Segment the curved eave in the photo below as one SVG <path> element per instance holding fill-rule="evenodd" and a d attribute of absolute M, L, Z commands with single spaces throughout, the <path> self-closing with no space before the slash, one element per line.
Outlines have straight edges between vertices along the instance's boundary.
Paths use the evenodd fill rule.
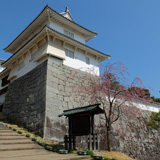
<path fill-rule="evenodd" d="M 4 59 L 0 59 L 0 64 L 4 63 L 6 61 Z"/>
<path fill-rule="evenodd" d="M 81 32 L 86 34 L 87 36 L 86 41 L 87 41 L 92 38 L 96 36 L 98 34 L 96 33 L 91 31 L 72 21 L 66 18 L 62 15 L 55 11 L 47 5 L 46 5 L 44 9 L 41 12 L 27 27 L 4 49 L 5 53 L 6 52 L 14 53 L 15 52 L 15 48 L 28 37 L 28 35 L 32 34 L 32 33 L 35 29 L 39 27 L 48 20 L 48 14 L 50 10 L 50 14 L 52 14 L 53 18 L 54 18 L 62 23 L 63 23 L 80 31 Z"/>
<path fill-rule="evenodd" d="M 23 52 L 25 48 L 38 39 L 41 35 L 43 36 L 47 34 L 52 34 L 52 35 L 57 37 L 59 39 L 67 42 L 68 43 L 78 47 L 79 48 L 84 50 L 88 52 L 101 58 L 101 62 L 102 61 L 106 59 L 109 59 L 111 55 L 105 54 L 90 47 L 80 42 L 68 37 L 61 33 L 60 33 L 45 25 L 41 31 L 36 34 L 28 41 L 16 52 L 6 61 L 1 65 L 7 68 L 10 63 L 11 62 L 12 62 L 14 58 L 18 57 L 22 50 Z"/>
<path fill-rule="evenodd" d="M 65 35 L 47 26 L 45 27 L 48 28 L 48 31 L 56 36 L 58 36 L 62 38 L 62 39 L 68 43 L 70 43 L 76 46 L 81 49 L 88 51 L 88 52 L 97 56 L 101 57 L 102 61 L 106 59 L 109 59 L 111 56 L 109 54 L 105 54 L 97 50 L 92 48 L 92 47 L 86 45 L 80 42 Z"/>
<path fill-rule="evenodd" d="M 86 33 L 86 35 L 90 35 L 91 37 L 91 34 L 93 38 L 94 37 L 98 34 L 97 33 L 90 30 L 82 26 L 67 18 L 62 15 L 54 10 L 50 7 L 48 6 L 49 9 L 54 13 L 56 13 L 54 14 L 58 16 L 57 20 L 58 18 L 58 21 L 60 17 L 60 19 L 63 23 L 63 19 L 65 23 L 66 21 L 66 23 L 69 22 L 69 25 L 73 27 L 73 25 L 76 29 L 78 26 L 78 31 L 79 29 Z"/>
<path fill-rule="evenodd" d="M 35 40 L 38 38 L 39 38 L 39 36 L 45 32 L 46 32 L 46 26 L 44 26 L 42 30 L 34 35 L 30 40 L 29 40 L 20 48 L 7 60 L 1 65 L 4 67 L 8 67 L 8 65 L 14 58 L 18 57 L 22 50 L 23 50 Z"/>
<path fill-rule="evenodd" d="M 46 9 L 48 6 L 46 5 L 45 7 L 35 19 L 21 32 L 8 46 L 4 48 L 5 53 L 6 52 L 10 52 L 11 53 L 15 52 L 13 46 L 18 45 L 21 43 L 17 41 L 20 41 L 22 39 L 23 42 L 24 40 L 24 38 L 25 40 L 28 35 L 28 32 L 26 31 L 30 30 L 28 29 L 33 30 L 33 24 L 34 26 L 35 24 L 35 28 L 41 24 L 42 22 L 40 21 L 41 15 L 42 15 L 44 14 Z M 47 16 L 45 20 L 44 18 L 44 21 L 47 20 Z M 40 23 L 36 23 L 37 21 Z M 42 20 L 44 17 L 43 15 Z M 36 26 L 35 23 L 37 24 Z"/>
<path fill-rule="evenodd" d="M 10 73 L 10 69 L 7 68 L 5 69 L 1 72 L 0 73 L 0 78 L 2 78 L 9 74 Z"/>

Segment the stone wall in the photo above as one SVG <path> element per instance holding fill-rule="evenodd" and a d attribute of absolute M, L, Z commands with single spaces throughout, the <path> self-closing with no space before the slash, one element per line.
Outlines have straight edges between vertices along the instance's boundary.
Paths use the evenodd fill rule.
<path fill-rule="evenodd" d="M 113 122 L 111 133 L 111 147 L 113 151 L 116 151 L 124 153 L 135 159 L 140 160 L 158 160 L 160 156 L 160 129 L 157 130 L 150 127 L 146 126 L 146 122 L 148 122 L 150 118 L 151 112 L 143 110 L 137 108 L 134 111 L 134 107 L 128 106 L 128 111 L 122 111 L 121 115 L 119 119 L 119 120 L 114 123 Z M 103 149 L 107 149 L 105 148 L 106 142 L 106 131 L 102 122 L 99 118 L 101 117 L 96 117 L 95 126 L 95 130 L 100 136 L 100 141 L 105 143 L 101 144 L 101 148 Z M 135 116 L 132 115 L 134 114 Z"/>
<path fill-rule="evenodd" d="M 15 80 L 9 84 L 6 96 L 4 105 L 3 112 L 8 118 L 8 120 L 10 120 L 14 123 L 18 124 L 25 127 L 31 131 L 35 131 L 33 132 L 38 133 L 42 136 L 43 135 L 45 111 L 45 107 L 46 87 L 46 77 L 47 65 L 47 61 L 45 61 L 34 69 L 28 73 L 21 77 Z"/>
<path fill-rule="evenodd" d="M 87 101 L 82 105 L 80 101 L 83 95 L 76 96 L 72 89 L 73 86 L 81 81 L 81 79 L 75 78 L 71 79 L 70 77 L 76 73 L 80 74 L 84 74 L 84 72 L 56 63 L 49 59 L 49 60 L 43 63 L 33 70 L 22 77 L 16 80 L 9 84 L 3 111 L 9 118 L 33 131 L 41 134 L 46 139 L 51 139 L 59 141 L 63 141 L 64 135 L 68 133 L 68 120 L 64 117 L 58 117 L 59 114 L 63 113 L 64 110 L 70 109 L 87 105 L 90 105 Z M 132 119 L 124 112 L 119 120 L 113 125 L 111 139 L 112 137 L 112 146 L 113 150 L 122 152 L 127 154 L 130 156 L 139 160 L 157 160 L 160 156 L 160 132 L 153 129 L 145 126 L 145 121 L 149 120 L 150 112 L 140 110 L 142 114 L 138 117 Z M 99 133 L 100 137 L 100 143 L 101 149 L 105 149 L 106 136 L 104 127 L 103 126 L 103 121 L 100 116 L 95 116 L 95 132 Z M 77 141 L 82 143 L 78 146 L 80 146 L 84 148 L 86 145 L 85 141 L 86 137 L 81 138 Z M 129 109 L 132 111 L 132 108 Z"/>
<path fill-rule="evenodd" d="M 83 106 L 90 104 L 87 102 L 83 105 L 79 102 L 79 97 L 75 96 L 72 90 L 72 86 L 73 86 L 82 80 L 80 79 L 67 79 L 76 73 L 80 74 L 84 74 L 84 72 L 79 71 L 75 69 L 59 64 L 55 63 L 48 59 L 47 75 L 46 90 L 46 109 L 45 126 L 44 139 L 51 139 L 59 141 L 63 141 L 63 137 L 68 131 L 68 120 L 63 117 L 58 117 L 59 114 L 63 113 L 63 110 L 65 110 Z M 132 157 L 141 160 L 157 160 L 160 155 L 160 136 L 159 131 L 154 130 L 146 127 L 145 122 L 149 118 L 150 112 L 145 111 L 140 109 L 141 114 L 142 113 L 140 117 L 136 117 L 132 120 L 128 115 L 130 114 L 123 113 L 120 119 L 113 125 L 112 134 L 112 146 L 113 150 L 122 152 L 127 154 Z M 105 149 L 106 134 L 103 125 L 103 121 L 100 116 L 95 116 L 96 121 L 95 122 L 95 130 L 100 136 L 100 143 L 101 149 Z M 81 138 L 77 138 L 79 142 L 83 142 L 78 146 L 87 147 L 84 145 L 86 137 Z M 129 109 L 132 110 L 132 108 Z"/>
<path fill-rule="evenodd" d="M 112 146 L 113 150 L 119 151 L 125 153 L 130 156 L 136 159 L 141 160 L 158 160 L 160 157 L 160 129 L 157 130 L 146 126 L 146 123 L 149 119 L 151 112 L 142 110 L 139 110 L 141 114 L 140 115 L 133 118 L 134 117 L 131 118 L 128 113 L 123 112 L 122 115 L 118 121 L 113 125 L 112 134 Z M 133 108 L 128 108 L 131 109 Z"/>
<path fill-rule="evenodd" d="M 68 133 L 68 121 L 69 120 L 64 117 L 58 117 L 58 115 L 62 114 L 64 110 L 66 110 L 82 106 L 77 98 L 72 91 L 72 87 L 75 83 L 75 81 L 67 78 L 72 76 L 71 75 L 78 71 L 78 72 L 82 74 L 85 72 L 79 71 L 70 67 L 64 66 L 66 65 L 56 63 L 51 60 L 48 60 L 47 74 L 46 91 L 46 110 L 45 125 L 45 129 L 44 138 L 47 139 L 52 139 L 54 140 L 63 141 L 64 135 Z"/>

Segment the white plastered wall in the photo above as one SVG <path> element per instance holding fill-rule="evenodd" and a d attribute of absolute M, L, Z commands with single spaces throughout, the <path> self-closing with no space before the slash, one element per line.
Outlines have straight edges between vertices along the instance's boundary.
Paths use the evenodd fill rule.
<path fill-rule="evenodd" d="M 51 28 L 63 34 L 64 34 L 64 30 L 66 30 L 74 34 L 74 39 L 84 44 L 85 44 L 85 38 L 83 36 L 76 32 L 66 26 L 62 26 L 62 25 L 55 21 L 51 21 L 50 26 Z"/>
<path fill-rule="evenodd" d="M 74 48 L 70 47 L 72 46 L 67 45 L 64 47 L 71 50 L 74 51 L 74 54 L 74 59 L 66 56 L 66 58 L 63 63 L 65 65 L 69 66 L 73 68 L 82 70 L 83 71 L 87 71 L 88 69 L 90 70 L 94 68 L 94 73 L 97 75 L 99 75 L 99 64 L 97 60 L 94 58 L 96 57 L 90 54 L 87 54 L 85 55 L 84 51 L 83 51 L 79 49 L 75 50 L 75 52 L 74 50 Z M 86 58 L 87 56 L 90 60 L 90 64 L 87 64 L 86 62 Z"/>
<path fill-rule="evenodd" d="M 55 59 L 56 62 L 61 63 L 63 63 L 57 59 L 61 58 L 59 59 L 65 59 L 65 54 L 62 47 L 62 44 L 58 44 L 60 43 L 57 41 L 53 44 L 52 42 L 49 42 L 45 44 L 39 48 L 37 49 L 39 50 L 33 49 L 32 53 L 28 53 L 25 57 L 23 61 L 21 61 L 18 65 L 13 68 L 12 69 L 11 71 L 8 79 L 12 79 L 12 77 L 17 77 L 14 79 L 16 79 L 24 75 L 35 68 L 37 66 L 45 60 L 47 59 L 47 58 L 48 53 L 51 57 L 52 55 L 52 60 Z M 42 61 L 38 62 L 36 62 L 36 60 L 42 58 L 40 57 L 44 57 L 47 56 Z M 54 56 L 55 58 L 53 58 Z M 21 68 L 20 66 L 21 64 Z"/>
<path fill-rule="evenodd" d="M 4 69 L 5 68 L 0 65 L 0 71 L 1 73 Z"/>
<path fill-rule="evenodd" d="M 132 105 L 134 105 L 138 108 L 143 110 L 147 110 L 153 112 L 159 112 L 160 111 L 160 107 L 155 106 L 157 105 L 151 104 L 145 105 L 145 104 L 138 102 L 136 104 L 136 102 Z"/>
<path fill-rule="evenodd" d="M 78 49 L 75 51 L 73 46 L 66 44 L 63 48 L 63 43 L 59 40 L 58 40 L 54 42 L 56 43 L 50 42 L 49 41 L 48 45 L 47 53 L 49 53 L 58 58 L 63 59 L 63 64 L 70 67 L 77 69 L 79 69 L 83 71 L 86 71 L 88 69 L 92 69 L 94 68 L 96 76 L 97 75 L 99 75 L 99 66 L 98 61 L 94 58 L 96 57 L 90 54 L 86 54 L 86 56 L 83 50 Z M 74 58 L 67 57 L 65 54 L 65 48 L 69 49 L 70 50 L 74 51 Z M 87 64 L 86 61 L 86 57 L 90 58 L 90 64 Z"/>
<path fill-rule="evenodd" d="M 17 77 L 13 79 L 16 79 L 24 75 L 35 68 L 38 65 L 45 60 L 38 62 L 36 60 L 42 58 L 40 57 L 48 56 L 52 57 L 52 60 L 54 60 L 59 63 L 63 63 L 63 64 L 73 68 L 78 69 L 85 71 L 89 68 L 89 69 L 94 68 L 96 71 L 96 75 L 99 75 L 99 66 L 98 62 L 94 56 L 88 53 L 86 55 L 84 51 L 79 49 L 76 50 L 75 51 L 73 46 L 65 44 L 67 45 L 63 46 L 63 42 L 60 40 L 56 39 L 54 42 L 50 41 L 44 44 L 37 50 L 36 47 L 32 49 L 32 52 L 27 54 L 23 60 L 19 60 L 19 64 L 13 68 L 12 69 L 9 76 L 9 80 L 15 77 Z M 65 54 L 65 48 L 67 48 L 74 51 L 74 58 L 67 57 Z M 86 57 L 90 58 L 90 64 L 87 64 L 86 61 Z"/>
<path fill-rule="evenodd" d="M 138 108 L 142 110 L 145 110 L 153 112 L 159 112 L 160 110 L 160 106 L 158 104 L 152 103 L 145 103 L 144 101 L 144 104 L 142 99 L 142 101 L 140 100 L 139 99 L 136 103 L 136 101 L 132 102 L 128 102 L 128 101 L 123 104 L 129 107 L 132 106 L 133 106 Z M 118 98 L 119 99 L 115 99 L 120 103 L 122 103 L 122 100 Z M 106 101 L 108 102 L 108 97 L 106 97 Z M 114 97 L 111 97 L 111 101 L 112 99 Z"/>
<path fill-rule="evenodd" d="M 35 68 L 36 66 L 40 64 L 40 63 L 35 62 L 36 59 L 41 56 L 47 52 L 47 44 L 45 44 L 36 51 L 36 50 L 31 53 L 28 53 L 25 57 L 23 61 L 19 64 L 13 68 L 12 69 L 10 73 L 9 78 L 10 79 L 15 76 L 17 77 L 15 78 L 18 78 L 24 75 Z M 21 63 L 23 63 L 23 67 L 19 68 L 19 65 L 21 65 Z"/>
<path fill-rule="evenodd" d="M 58 40 L 55 40 L 54 43 L 50 41 L 49 43 L 48 41 L 47 52 L 47 53 L 54 57 L 60 58 L 61 59 L 65 59 L 66 55 L 65 57 L 65 53 L 63 49 L 63 45 L 62 41 Z"/>

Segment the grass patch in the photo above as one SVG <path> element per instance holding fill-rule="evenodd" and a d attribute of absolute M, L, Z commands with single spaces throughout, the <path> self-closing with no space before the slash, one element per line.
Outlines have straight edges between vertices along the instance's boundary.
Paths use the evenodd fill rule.
<path fill-rule="evenodd" d="M 100 152 L 95 152 L 94 151 L 95 155 L 103 156 L 108 158 L 110 158 L 105 160 L 111 160 L 109 159 L 114 160 L 114 159 L 117 160 L 135 160 L 126 155 L 120 152 L 116 152 L 112 151 L 110 152 L 106 151 L 102 151 Z"/>

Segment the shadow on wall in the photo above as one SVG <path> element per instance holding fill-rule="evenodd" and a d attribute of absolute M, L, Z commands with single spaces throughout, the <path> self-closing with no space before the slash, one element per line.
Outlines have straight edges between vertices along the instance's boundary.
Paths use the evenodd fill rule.
<path fill-rule="evenodd" d="M 57 120 L 51 119 L 48 117 L 46 117 L 46 126 L 44 138 L 47 139 L 53 140 L 55 141 L 62 142 L 64 141 L 64 137 L 67 133 L 68 135 L 68 120 L 62 119 L 60 122 L 57 118 Z"/>
<path fill-rule="evenodd" d="M 47 139 L 55 141 L 64 143 L 64 136 L 67 135 L 68 135 L 68 119 L 64 118 L 60 121 L 57 119 L 58 120 L 51 119 L 48 117 L 46 117 L 46 125 L 44 139 Z M 105 150 L 107 145 L 106 144 L 106 135 L 104 127 L 101 126 L 98 130 L 96 129 L 97 132 L 95 133 L 99 133 L 100 148 L 101 150 Z M 88 140 L 89 136 L 85 135 L 87 136 L 76 136 L 76 147 L 78 147 L 80 149 L 88 149 Z"/>

